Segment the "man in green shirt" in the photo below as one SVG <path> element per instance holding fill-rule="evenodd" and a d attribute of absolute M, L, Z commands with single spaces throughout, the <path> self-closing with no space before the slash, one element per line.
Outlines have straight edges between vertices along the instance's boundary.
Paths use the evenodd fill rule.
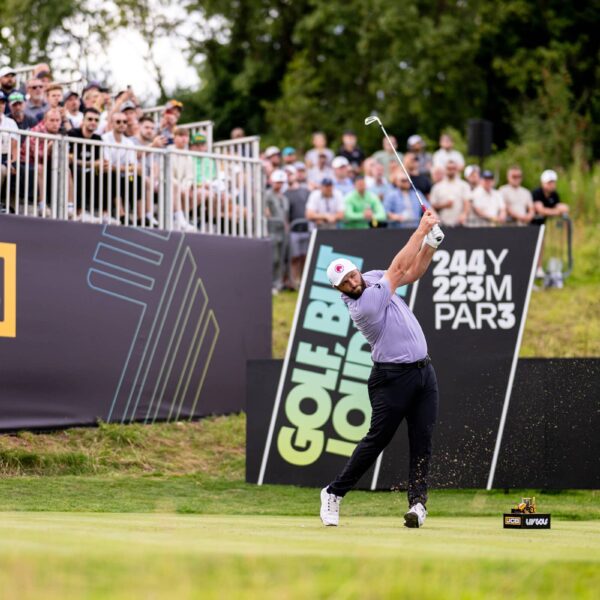
<path fill-rule="evenodd" d="M 386 214 L 382 203 L 376 195 L 366 190 L 366 184 L 363 176 L 357 176 L 355 180 L 355 190 L 349 193 L 345 198 L 344 228 L 353 229 L 365 229 L 371 227 L 380 227 L 386 220 Z"/>
<path fill-rule="evenodd" d="M 201 185 L 210 184 L 217 179 L 218 173 L 216 161 L 212 158 L 208 157 L 197 157 L 195 160 L 196 182 L 197 185 Z M 190 139 L 190 150 L 197 152 L 202 152 L 206 153 L 208 150 L 206 135 L 199 133 L 194 133 Z"/>

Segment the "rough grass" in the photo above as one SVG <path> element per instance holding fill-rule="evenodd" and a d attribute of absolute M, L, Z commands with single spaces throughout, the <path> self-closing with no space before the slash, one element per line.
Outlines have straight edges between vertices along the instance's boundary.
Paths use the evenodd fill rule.
<path fill-rule="evenodd" d="M 126 426 L 101 423 L 98 428 L 86 428 L 72 429 L 46 434 L 22 432 L 16 435 L 0 435 L 0 476 L 37 475 L 79 475 L 95 474 L 100 475 L 115 472 L 137 474 L 193 474 L 212 473 L 227 478 L 233 474 L 238 477 L 243 473 L 245 457 L 244 443 L 245 417 L 240 414 L 227 417 L 215 417 L 196 422 L 179 422 L 150 426 L 135 424 Z"/>

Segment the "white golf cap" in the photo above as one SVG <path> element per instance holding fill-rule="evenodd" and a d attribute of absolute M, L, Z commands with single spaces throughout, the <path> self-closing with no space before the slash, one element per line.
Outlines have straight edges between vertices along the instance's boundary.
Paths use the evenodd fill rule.
<path fill-rule="evenodd" d="M 342 167 L 350 165 L 349 164 L 349 162 L 347 158 L 343 156 L 337 156 L 333 159 L 332 163 L 332 167 L 334 168 L 338 168 Z"/>
<path fill-rule="evenodd" d="M 278 169 L 276 169 L 271 173 L 270 180 L 273 183 L 286 183 L 288 179 L 287 175 L 284 170 Z"/>
<path fill-rule="evenodd" d="M 553 170 L 549 169 L 542 172 L 540 179 L 542 183 L 547 183 L 553 181 L 557 181 L 558 177 L 556 172 Z"/>
<path fill-rule="evenodd" d="M 275 155 L 280 154 L 280 150 L 278 147 L 274 146 L 269 146 L 265 151 L 265 158 L 269 158 Z"/>
<path fill-rule="evenodd" d="M 334 260 L 330 263 L 327 269 L 327 275 L 330 282 L 334 287 L 339 285 L 347 274 L 358 269 L 350 260 L 343 258 Z"/>
<path fill-rule="evenodd" d="M 418 143 L 422 143 L 423 142 L 423 138 L 419 135 L 414 134 L 410 136 L 407 141 L 407 144 L 409 147 L 414 145 Z"/>
<path fill-rule="evenodd" d="M 5 66 L 5 67 L 0 68 L 0 77 L 3 77 L 9 74 L 16 74 L 14 69 L 13 68 L 9 66 Z"/>
<path fill-rule="evenodd" d="M 284 170 L 287 172 L 295 175 L 297 172 L 297 171 L 296 167 L 290 164 L 284 167 Z"/>

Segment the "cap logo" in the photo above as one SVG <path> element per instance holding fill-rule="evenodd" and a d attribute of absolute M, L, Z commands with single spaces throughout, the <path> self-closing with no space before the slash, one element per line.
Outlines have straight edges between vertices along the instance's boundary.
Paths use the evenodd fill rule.
<path fill-rule="evenodd" d="M 341 264 L 338 264 L 334 266 L 336 273 L 340 273 L 343 272 L 344 268 L 345 267 Z"/>

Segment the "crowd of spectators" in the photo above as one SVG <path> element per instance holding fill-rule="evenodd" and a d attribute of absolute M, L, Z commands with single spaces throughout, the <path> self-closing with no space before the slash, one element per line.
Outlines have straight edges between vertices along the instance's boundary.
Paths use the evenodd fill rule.
<path fill-rule="evenodd" d="M 410 135 L 403 153 L 399 150 L 397 140 L 390 135 L 391 144 L 384 136 L 381 150 L 368 157 L 363 152 L 353 131 L 345 131 L 335 152 L 329 147 L 324 132 L 314 132 L 312 139 L 313 147 L 304 153 L 304 160 L 300 160 L 296 148 L 269 146 L 262 155 L 267 184 L 265 206 L 269 232 L 273 241 L 273 293 L 285 288 L 297 289 L 311 231 L 315 228 L 340 228 L 351 229 L 416 227 L 421 214 L 419 199 L 410 183 L 411 179 L 425 205 L 435 211 L 444 227 L 475 227 L 540 225 L 548 216 L 558 216 L 568 212 L 568 206 L 560 201 L 556 188 L 557 173 L 550 169 L 540 174 L 540 186 L 531 191 L 522 186 L 523 173 L 518 165 L 511 166 L 506 173 L 506 184 L 497 188 L 497 176 L 491 170 L 481 170 L 478 165 L 465 165 L 464 157 L 454 146 L 452 137 L 446 133 L 440 136 L 438 149 L 432 154 L 426 151 L 426 144 L 420 135 Z M 396 159 L 394 151 L 398 152 L 410 176 L 410 180 Z M 537 276 L 544 276 L 540 266 Z"/>
<path fill-rule="evenodd" d="M 41 63 L 33 69 L 31 76 L 22 87 L 17 86 L 17 74 L 10 66 L 0 68 L 0 128 L 8 131 L 0 133 L 0 203 L 9 211 L 9 200 L 2 184 L 8 175 L 17 176 L 16 162 L 25 161 L 19 168 L 19 186 L 27 201 L 37 202 L 39 215 L 48 211 L 48 189 L 52 182 L 51 162 L 54 142 L 44 139 L 18 135 L 19 130 L 67 136 L 71 140 L 67 186 L 69 217 L 87 221 L 123 222 L 128 208 L 137 215 L 138 222 L 153 227 L 157 226 L 155 203 L 161 181 L 157 156 L 141 152 L 145 148 L 165 148 L 172 145 L 174 149 L 207 152 L 206 136 L 178 126 L 184 104 L 174 99 L 166 102 L 158 120 L 147 114 L 130 86 L 114 94 L 98 81 L 90 81 L 80 93 L 53 80 L 50 66 Z M 171 163 L 171 173 L 173 181 L 173 223 L 175 228 L 186 231 L 195 231 L 200 204 L 216 190 L 225 196 L 215 161 L 204 157 L 195 158 L 174 154 Z M 95 216 L 84 210 L 94 194 L 99 205 L 101 192 L 104 214 Z M 244 131 L 237 127 L 231 136 L 244 137 Z M 209 211 L 204 205 L 203 213 L 219 212 L 214 205 Z M 102 146 L 77 142 L 100 142 Z M 40 185 L 33 186 L 34 178 Z M 118 148 L 109 144 L 128 147 Z"/>

